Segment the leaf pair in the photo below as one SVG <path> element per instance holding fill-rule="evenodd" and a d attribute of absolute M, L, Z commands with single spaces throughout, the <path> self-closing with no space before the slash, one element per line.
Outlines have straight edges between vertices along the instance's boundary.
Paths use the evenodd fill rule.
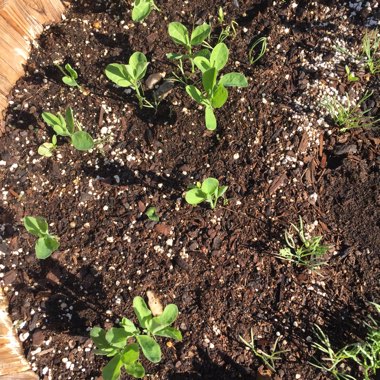
<path fill-rule="evenodd" d="M 133 301 L 133 308 L 143 332 L 138 329 L 130 319 L 123 318 L 119 328 L 112 328 L 107 331 L 95 326 L 91 331 L 90 335 L 97 347 L 96 354 L 108 356 L 113 358 L 103 370 L 103 376 L 104 380 L 115 380 L 119 378 L 123 366 L 127 373 L 134 377 L 140 378 L 146 374 L 144 368 L 139 361 L 139 349 L 140 347 L 145 357 L 150 361 L 154 363 L 160 362 L 161 358 L 161 348 L 154 338 L 154 336 L 161 336 L 171 338 L 177 340 L 182 340 L 182 336 L 180 331 L 170 326 L 176 319 L 178 315 L 178 309 L 176 305 L 172 304 L 167 305 L 161 315 L 154 317 L 151 311 L 141 297 L 135 297 Z M 137 343 L 128 343 L 129 339 L 135 339 Z"/>
<path fill-rule="evenodd" d="M 184 46 L 190 53 L 192 48 L 192 47 L 200 45 L 206 40 L 210 34 L 212 28 L 206 23 L 202 24 L 197 27 L 192 31 L 191 36 L 189 36 L 189 32 L 185 25 L 179 22 L 171 22 L 168 27 L 168 32 L 174 43 Z"/>
<path fill-rule="evenodd" d="M 155 9 L 159 11 L 158 7 L 156 6 L 153 0 L 135 0 L 134 2 L 134 6 L 132 10 L 132 20 L 135 22 L 139 22 L 143 21 L 146 17 L 148 17 L 152 10 L 153 9 Z"/>
<path fill-rule="evenodd" d="M 78 87 L 80 90 L 81 88 L 77 82 L 78 76 L 77 72 L 74 68 L 73 70 L 72 66 L 68 63 L 63 67 L 59 65 L 56 65 L 62 73 L 64 75 L 62 78 L 63 83 L 71 87 Z"/>
<path fill-rule="evenodd" d="M 30 233 L 38 238 L 38 239 L 35 245 L 35 251 L 37 259 L 45 259 L 58 249 L 60 245 L 57 237 L 49 234 L 48 228 L 48 224 L 45 218 L 39 216 L 35 217 L 30 216 L 26 216 L 23 220 L 26 230 Z"/>
<path fill-rule="evenodd" d="M 219 80 L 217 79 L 219 72 L 224 68 L 228 61 L 229 53 L 227 46 L 223 43 L 220 43 L 215 46 L 210 55 L 209 59 L 204 56 L 198 56 L 194 58 L 194 63 L 202 73 L 202 83 L 204 91 L 203 92 L 193 85 L 186 85 L 186 92 L 199 104 L 205 106 L 205 120 L 206 128 L 210 130 L 215 130 L 217 126 L 216 118 L 214 113 L 214 109 L 222 107 L 226 102 L 228 98 L 228 92 L 226 87 L 248 87 L 248 82 L 244 75 L 236 72 L 229 73 L 222 76 Z"/>
<path fill-rule="evenodd" d="M 228 188 L 228 186 L 219 186 L 219 181 L 214 178 L 210 177 L 205 179 L 202 184 L 199 183 L 195 186 L 186 192 L 185 198 L 186 202 L 192 205 L 196 205 L 201 203 L 205 201 L 206 202 L 210 203 L 212 209 L 215 209 L 218 199 L 223 196 Z"/>
<path fill-rule="evenodd" d="M 88 151 L 94 147 L 94 141 L 90 134 L 82 130 L 79 124 L 75 122 L 72 108 L 68 107 L 66 110 L 65 117 L 63 117 L 59 112 L 57 115 L 47 112 L 42 112 L 42 117 L 46 124 L 53 128 L 54 131 L 57 135 L 65 137 L 69 137 L 73 146 L 78 150 L 83 151 Z M 51 156 L 51 152 L 56 146 L 56 138 L 53 137 L 52 143 L 45 143 L 41 145 L 38 152 L 42 155 L 49 157 Z M 48 151 L 48 155 L 46 155 L 46 151 Z"/>

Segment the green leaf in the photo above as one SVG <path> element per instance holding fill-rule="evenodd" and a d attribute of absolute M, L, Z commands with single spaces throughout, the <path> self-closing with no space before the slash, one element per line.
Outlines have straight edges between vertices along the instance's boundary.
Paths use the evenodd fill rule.
<path fill-rule="evenodd" d="M 150 310 L 147 306 L 145 302 L 142 297 L 136 296 L 133 300 L 133 309 L 138 319 L 139 323 L 142 328 L 147 328 L 147 324 L 152 318 L 152 314 Z"/>
<path fill-rule="evenodd" d="M 52 127 L 54 127 L 54 125 L 60 125 L 61 123 L 60 119 L 55 115 L 51 113 L 47 112 L 43 112 L 42 115 L 42 117 L 46 124 L 47 124 Z"/>
<path fill-rule="evenodd" d="M 91 149 L 94 147 L 94 143 L 93 139 L 90 134 L 84 131 L 76 131 L 71 137 L 71 141 L 73 146 L 78 150 L 82 151 L 86 151 Z"/>
<path fill-rule="evenodd" d="M 203 73 L 209 69 L 212 68 L 208 59 L 202 56 L 197 56 L 193 60 L 198 69 Z"/>
<path fill-rule="evenodd" d="M 110 344 L 106 339 L 106 331 L 103 329 L 99 327 L 93 327 L 90 332 L 90 336 L 94 343 L 97 348 L 97 350 L 95 350 L 95 354 L 100 355 L 113 356 L 117 353 L 117 349 L 116 349 L 110 345 Z"/>
<path fill-rule="evenodd" d="M 145 375 L 145 370 L 141 363 L 139 362 L 135 362 L 135 363 L 127 365 L 125 365 L 125 369 L 128 374 L 136 378 L 143 378 Z"/>
<path fill-rule="evenodd" d="M 224 195 L 228 188 L 228 186 L 222 186 L 218 188 L 218 194 L 217 196 L 218 198 Z"/>
<path fill-rule="evenodd" d="M 125 347 L 127 340 L 131 335 L 123 328 L 110 328 L 107 332 L 105 336 L 106 340 L 113 346 L 118 348 L 122 348 Z"/>
<path fill-rule="evenodd" d="M 217 70 L 213 67 L 204 72 L 202 76 L 202 83 L 205 90 L 208 94 L 210 94 L 215 86 L 217 74 Z"/>
<path fill-rule="evenodd" d="M 123 366 L 120 355 L 118 354 L 113 357 L 103 369 L 102 372 L 103 380 L 118 380 L 120 376 L 122 366 Z"/>
<path fill-rule="evenodd" d="M 156 208 L 154 207 L 149 207 L 145 213 L 146 216 L 152 221 L 158 222 L 159 220 L 159 218 L 156 213 Z"/>
<path fill-rule="evenodd" d="M 152 337 L 145 335 L 137 335 L 136 337 L 137 341 L 141 347 L 142 350 L 145 357 L 149 360 L 154 363 L 156 363 L 160 362 L 161 358 L 161 350 L 159 345 Z"/>
<path fill-rule="evenodd" d="M 55 135 L 53 135 L 52 139 L 52 143 L 54 147 L 57 145 L 57 136 Z"/>
<path fill-rule="evenodd" d="M 45 218 L 39 216 L 35 217 L 31 216 L 27 216 L 23 219 L 24 225 L 25 227 L 28 232 L 37 237 L 43 237 L 47 235 L 48 233 L 48 224 Z"/>
<path fill-rule="evenodd" d="M 69 136 L 69 132 L 67 131 L 66 124 L 64 119 L 61 114 L 55 115 L 54 114 L 47 112 L 42 112 L 42 117 L 45 123 L 52 127 L 53 129 L 58 135 L 63 136 Z"/>
<path fill-rule="evenodd" d="M 175 53 L 167 53 L 166 56 L 168 59 L 177 60 L 182 58 L 185 57 L 183 54 Z"/>
<path fill-rule="evenodd" d="M 35 247 L 36 257 L 39 259 L 45 259 L 51 255 L 52 253 L 58 249 L 60 244 L 59 243 L 56 238 L 53 237 L 49 235 L 46 236 L 42 237 L 41 237 L 36 241 Z"/>
<path fill-rule="evenodd" d="M 210 58 L 210 62 L 211 66 L 215 67 L 218 71 L 222 70 L 228 61 L 229 51 L 227 47 L 224 43 L 218 43 L 214 48 L 212 51 Z"/>
<path fill-rule="evenodd" d="M 74 118 L 73 111 L 71 107 L 68 107 L 66 110 L 65 118 L 68 132 L 71 134 L 73 134 L 75 130 L 75 123 Z"/>
<path fill-rule="evenodd" d="M 75 79 L 72 78 L 68 76 L 63 76 L 62 78 L 62 82 L 67 85 L 71 87 L 76 87 L 78 85 Z"/>
<path fill-rule="evenodd" d="M 170 304 L 165 307 L 165 308 L 162 314 L 153 318 L 152 321 L 152 327 L 153 327 L 151 331 L 153 334 L 157 331 L 172 324 L 177 318 L 178 316 L 178 307 L 174 304 Z"/>
<path fill-rule="evenodd" d="M 187 191 L 185 197 L 186 202 L 192 205 L 196 205 L 206 200 L 206 194 L 201 191 L 202 190 L 197 187 Z"/>
<path fill-rule="evenodd" d="M 148 64 L 146 57 L 143 53 L 139 52 L 134 52 L 131 56 L 129 60 L 129 64 L 133 71 L 133 78 L 136 80 L 141 80 L 144 76 L 145 75 Z"/>
<path fill-rule="evenodd" d="M 209 49 L 205 48 L 200 50 L 194 54 L 194 57 L 203 57 L 209 60 L 210 56 L 211 53 Z"/>
<path fill-rule="evenodd" d="M 219 84 L 216 90 L 214 91 L 213 96 L 211 100 L 211 105 L 215 108 L 219 108 L 223 106 L 227 100 L 228 98 L 228 93 L 227 89 L 222 85 L 224 84 Z"/>
<path fill-rule="evenodd" d="M 196 101 L 197 103 L 202 104 L 204 99 L 200 91 L 195 86 L 191 85 L 187 85 L 186 87 L 186 91 L 190 97 Z"/>
<path fill-rule="evenodd" d="M 38 154 L 45 157 L 51 157 L 53 154 L 53 150 L 55 149 L 55 145 L 51 143 L 47 142 L 41 144 L 38 149 Z"/>
<path fill-rule="evenodd" d="M 217 123 L 215 115 L 213 109 L 210 107 L 206 107 L 205 112 L 205 120 L 206 128 L 209 130 L 215 130 L 217 126 Z"/>
<path fill-rule="evenodd" d="M 182 341 L 182 336 L 181 332 L 177 329 L 172 327 L 166 327 L 162 329 L 156 332 L 155 331 L 155 336 L 167 337 L 168 338 L 173 339 L 177 341 Z"/>
<path fill-rule="evenodd" d="M 139 358 L 139 347 L 137 343 L 133 343 L 126 346 L 121 355 L 121 359 L 123 363 L 123 364 L 127 365 L 132 364 L 138 360 Z"/>
<path fill-rule="evenodd" d="M 135 22 L 140 22 L 142 21 L 150 14 L 151 10 L 151 0 L 140 0 L 139 2 L 135 1 L 135 5 L 132 11 L 132 20 Z"/>
<path fill-rule="evenodd" d="M 196 27 L 192 32 L 190 42 L 192 46 L 200 45 L 210 34 L 211 30 L 210 26 L 206 23 Z"/>
<path fill-rule="evenodd" d="M 138 330 L 132 321 L 128 319 L 123 317 L 121 322 L 120 324 L 124 329 L 126 332 L 132 335 L 137 332 L 139 332 Z"/>
<path fill-rule="evenodd" d="M 246 78 L 243 74 L 235 72 L 234 72 L 223 75 L 220 79 L 218 84 L 222 84 L 226 87 L 247 87 L 248 83 Z"/>
<path fill-rule="evenodd" d="M 219 184 L 219 181 L 215 178 L 209 177 L 203 181 L 201 189 L 204 193 L 211 195 L 213 195 L 218 188 Z"/>
<path fill-rule="evenodd" d="M 75 80 L 76 79 L 78 78 L 78 75 L 76 70 L 72 68 L 72 67 L 68 62 L 65 66 L 66 71 L 68 72 L 70 77 Z"/>
<path fill-rule="evenodd" d="M 177 44 L 184 45 L 182 46 L 188 47 L 190 44 L 189 38 L 189 34 L 187 29 L 182 23 L 178 22 L 171 22 L 168 27 L 168 32 L 173 41 Z"/>
<path fill-rule="evenodd" d="M 106 70 L 105 68 L 105 73 L 108 79 L 109 79 L 116 84 L 121 87 L 128 87 L 132 86 L 131 79 L 127 72 L 126 67 L 126 65 L 114 63 L 107 65 Z"/>

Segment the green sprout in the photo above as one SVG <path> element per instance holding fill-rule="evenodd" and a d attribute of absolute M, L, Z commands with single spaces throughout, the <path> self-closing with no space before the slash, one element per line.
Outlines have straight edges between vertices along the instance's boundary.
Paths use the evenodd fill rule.
<path fill-rule="evenodd" d="M 148 218 L 148 219 L 152 221 L 159 222 L 160 218 L 159 217 L 156 213 L 156 208 L 154 207 L 149 207 L 145 213 L 145 214 Z"/>
<path fill-rule="evenodd" d="M 219 43 L 224 41 L 232 35 L 232 38 L 235 38 L 237 34 L 236 29 L 238 25 L 238 23 L 234 20 L 232 20 L 230 24 L 226 25 L 225 26 L 224 12 L 222 7 L 219 7 L 218 12 L 218 23 L 221 28 L 221 31 L 219 35 L 217 43 L 218 42 Z"/>
<path fill-rule="evenodd" d="M 59 112 L 57 115 L 47 112 L 42 112 L 42 117 L 46 124 L 53 128 L 54 131 L 57 135 L 69 138 L 73 147 L 80 151 L 88 151 L 94 147 L 94 141 L 90 134 L 82 130 L 82 125 L 75 120 L 72 108 L 68 106 L 64 118 Z M 38 149 L 39 154 L 46 157 L 51 157 L 53 152 L 56 148 L 57 141 L 54 135 L 51 143 L 43 143 Z"/>
<path fill-rule="evenodd" d="M 366 33 L 363 38 L 362 43 L 362 51 L 366 58 L 366 64 L 371 74 L 375 75 L 376 74 L 380 73 L 380 59 L 379 55 L 380 39 L 379 34 L 377 29 Z"/>
<path fill-rule="evenodd" d="M 346 373 L 343 366 L 348 360 L 355 362 L 358 366 L 363 374 L 363 380 L 369 380 L 374 379 L 380 368 L 380 326 L 370 314 L 370 323 L 365 323 L 369 329 L 365 340 L 345 346 L 338 351 L 334 351 L 328 337 L 319 326 L 315 326 L 315 334 L 319 342 L 314 342 L 312 346 L 325 355 L 320 360 L 314 359 L 315 362 L 310 362 L 313 366 L 331 374 L 338 380 L 356 380 L 356 378 Z M 380 313 L 380 304 L 372 303 L 377 312 Z"/>
<path fill-rule="evenodd" d="M 261 59 L 264 55 L 267 49 L 267 37 L 261 37 L 254 42 L 249 50 L 248 55 L 249 61 L 251 65 L 252 65 Z M 257 49 L 258 47 L 259 49 L 256 55 L 255 56 L 255 52 Z"/>
<path fill-rule="evenodd" d="M 218 43 L 212 51 L 209 59 L 202 56 L 198 56 L 194 58 L 194 62 L 201 71 L 202 73 L 202 78 L 203 92 L 193 85 L 186 85 L 186 91 L 189 96 L 199 104 L 205 106 L 205 124 L 207 129 L 211 130 L 215 130 L 217 126 L 216 118 L 214 113 L 214 109 L 221 108 L 226 102 L 228 98 L 228 91 L 225 87 L 247 87 L 248 83 L 246 78 L 242 73 L 233 72 L 223 75 L 218 79 L 219 72 L 222 70 L 227 63 L 229 55 L 229 51 L 227 47 L 224 43 Z"/>
<path fill-rule="evenodd" d="M 205 179 L 202 184 L 198 181 L 196 185 L 191 186 L 189 190 L 186 192 L 185 199 L 187 203 L 193 205 L 197 205 L 203 202 L 209 202 L 211 207 L 213 210 L 216 206 L 219 198 L 224 196 L 229 186 L 219 186 L 219 181 L 214 178 L 210 177 Z"/>
<path fill-rule="evenodd" d="M 136 92 L 136 96 L 138 100 L 140 109 L 144 107 L 151 108 L 157 108 L 145 98 L 143 90 L 141 86 L 141 82 L 145 75 L 149 64 L 144 54 L 140 52 L 134 52 L 129 59 L 129 64 L 123 64 L 113 63 L 106 66 L 105 73 L 108 79 L 109 79 L 117 85 L 121 87 L 130 87 Z"/>
<path fill-rule="evenodd" d="M 136 327 L 132 321 L 123 317 L 119 328 L 111 328 L 107 331 L 99 327 L 92 328 L 90 335 L 97 348 L 95 354 L 100 355 L 104 355 L 112 358 L 102 371 L 103 380 L 116 380 L 120 378 L 122 367 L 130 375 L 135 378 L 143 378 L 145 375 L 145 369 L 139 360 L 140 348 L 146 359 L 153 363 L 159 363 L 161 360 L 161 348 L 155 337 L 164 337 L 180 341 L 182 340 L 182 335 L 179 330 L 171 326 L 177 318 L 178 314 L 178 309 L 176 305 L 172 304 L 167 305 L 161 315 L 153 317 L 152 312 L 141 297 L 135 297 L 133 300 L 133 309 L 137 317 L 140 328 Z"/>
<path fill-rule="evenodd" d="M 189 32 L 185 25 L 179 22 L 171 22 L 168 27 L 168 32 L 174 43 L 181 46 L 185 48 L 187 54 L 177 53 L 169 53 L 165 56 L 170 59 L 179 61 L 178 67 L 184 77 L 185 73 L 183 65 L 183 61 L 186 59 L 190 60 L 193 73 L 195 69 L 194 62 L 194 58 L 200 56 L 208 55 L 209 53 L 208 49 L 203 49 L 198 52 L 194 53 L 193 48 L 197 46 L 202 45 L 209 36 L 211 31 L 211 27 L 207 23 L 197 26 L 191 33 L 190 37 Z"/>
<path fill-rule="evenodd" d="M 48 229 L 48 224 L 45 218 L 39 216 L 35 217 L 31 216 L 26 216 L 23 220 L 24 226 L 27 231 L 38 238 L 35 245 L 35 251 L 37 259 L 45 259 L 49 257 L 52 253 L 58 249 L 60 245 L 58 236 L 50 235 Z"/>
<path fill-rule="evenodd" d="M 289 351 L 287 350 L 276 351 L 278 343 L 280 337 L 278 337 L 273 345 L 271 350 L 269 354 L 260 349 L 255 347 L 255 341 L 253 331 L 253 329 L 251 329 L 251 339 L 249 343 L 240 336 L 239 337 L 241 341 L 245 344 L 245 346 L 251 349 L 254 355 L 261 359 L 266 366 L 274 372 L 276 371 L 275 368 L 275 361 L 281 360 L 281 354 L 282 354 Z"/>
<path fill-rule="evenodd" d="M 348 65 L 345 65 L 345 69 L 347 77 L 347 80 L 350 82 L 354 82 L 359 81 L 359 78 L 356 76 L 355 75 L 350 69 Z"/>
<path fill-rule="evenodd" d="M 63 67 L 61 65 L 55 64 L 57 68 L 61 71 L 64 76 L 62 78 L 62 82 L 67 85 L 71 87 L 76 87 L 80 90 L 82 91 L 82 89 L 80 85 L 79 85 L 77 81 L 78 77 L 78 74 L 76 70 L 68 63 Z"/>
<path fill-rule="evenodd" d="M 363 111 L 361 109 L 361 105 L 373 94 L 367 92 L 356 104 L 352 104 L 348 96 L 347 97 L 347 104 L 344 104 L 335 97 L 327 97 L 323 99 L 321 106 L 327 110 L 330 116 L 334 122 L 339 127 L 341 132 L 344 132 L 350 129 L 359 128 L 370 128 L 374 127 L 378 120 L 374 120 L 374 117 L 367 115 L 370 109 Z"/>
<path fill-rule="evenodd" d="M 148 17 L 152 10 L 154 9 L 158 11 L 160 11 L 160 10 L 155 3 L 154 0 L 134 0 L 134 5 L 132 11 L 132 20 L 135 22 L 139 22 L 143 21 L 146 17 Z"/>
<path fill-rule="evenodd" d="M 299 217 L 299 227 L 291 224 L 297 235 L 300 244 L 297 245 L 292 234 L 285 230 L 285 240 L 287 244 L 287 247 L 280 249 L 278 256 L 279 258 L 301 266 L 304 266 L 312 270 L 313 270 L 327 263 L 319 259 L 324 256 L 329 249 L 329 247 L 321 244 L 322 236 L 307 238 L 305 235 L 303 221 L 301 217 Z"/>

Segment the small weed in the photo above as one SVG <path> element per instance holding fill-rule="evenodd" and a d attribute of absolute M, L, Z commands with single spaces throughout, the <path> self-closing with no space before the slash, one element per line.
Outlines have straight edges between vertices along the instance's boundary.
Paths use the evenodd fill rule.
<path fill-rule="evenodd" d="M 229 55 L 229 51 L 227 47 L 224 43 L 218 43 L 212 51 L 209 59 L 200 55 L 193 60 L 202 73 L 202 78 L 203 92 L 193 85 L 186 85 L 186 91 L 189 96 L 199 104 L 205 106 L 205 124 L 207 129 L 211 130 L 215 130 L 217 126 L 216 118 L 214 113 L 214 109 L 222 107 L 226 102 L 228 98 L 228 91 L 226 87 L 247 87 L 248 83 L 246 77 L 242 74 L 234 72 L 223 75 L 218 80 L 218 75 L 227 63 Z"/>
<path fill-rule="evenodd" d="M 156 213 L 156 208 L 154 207 L 149 207 L 145 213 L 145 214 L 148 218 L 148 219 L 152 221 L 159 222 L 160 218 L 159 217 Z"/>
<path fill-rule="evenodd" d="M 186 54 L 176 53 L 169 53 L 165 56 L 170 59 L 179 61 L 178 67 L 180 70 L 182 75 L 185 76 L 185 73 L 183 63 L 184 59 L 189 59 L 192 67 L 192 73 L 195 69 L 194 62 L 194 58 L 198 56 L 210 55 L 208 49 L 203 49 L 198 52 L 194 53 L 193 50 L 194 47 L 202 45 L 206 40 L 209 36 L 211 31 L 211 27 L 207 23 L 197 26 L 192 32 L 190 37 L 189 32 L 185 25 L 179 22 L 171 22 L 168 27 L 168 32 L 174 43 L 183 46 L 186 50 Z"/>
<path fill-rule="evenodd" d="M 375 75 L 380 73 L 380 59 L 379 55 L 380 39 L 379 34 L 377 29 L 365 33 L 362 42 L 362 51 L 365 56 L 366 60 L 366 64 L 371 74 Z"/>
<path fill-rule="evenodd" d="M 108 79 L 109 79 L 117 85 L 121 87 L 130 87 L 136 92 L 136 96 L 138 100 L 140 109 L 144 107 L 151 108 L 157 108 L 157 103 L 155 106 L 145 98 L 141 85 L 141 82 L 145 75 L 149 64 L 144 54 L 140 52 L 134 52 L 129 59 L 129 64 L 123 64 L 113 63 L 106 66 L 105 73 Z"/>
<path fill-rule="evenodd" d="M 132 321 L 123 317 L 119 328 L 111 328 L 107 331 L 99 327 L 95 327 L 91 330 L 90 335 L 97 348 L 95 354 L 100 355 L 104 355 L 112 358 L 102 371 L 103 380 L 116 380 L 120 378 L 122 367 L 130 375 L 135 378 L 143 378 L 145 375 L 145 369 L 139 360 L 140 348 L 146 359 L 153 363 L 157 363 L 161 361 L 161 349 L 155 338 L 159 336 L 181 341 L 183 336 L 178 329 L 171 327 L 178 315 L 178 309 L 176 305 L 172 304 L 167 305 L 161 315 L 153 317 L 153 314 L 141 297 L 135 297 L 133 301 L 133 309 L 137 317 L 140 327 L 136 327 Z"/>
<path fill-rule="evenodd" d="M 350 69 L 348 65 L 345 65 L 345 69 L 347 77 L 347 80 L 350 82 L 354 82 L 359 81 L 359 78 L 356 76 L 355 75 Z"/>
<path fill-rule="evenodd" d="M 57 64 L 55 64 L 57 68 L 61 71 L 64 76 L 62 78 L 63 83 L 71 87 L 76 87 L 80 90 L 82 91 L 82 89 L 80 85 L 79 85 L 77 81 L 78 77 L 77 71 L 68 63 L 63 67 Z"/>
<path fill-rule="evenodd" d="M 299 219 L 299 227 L 291 224 L 292 227 L 295 231 L 300 244 L 297 245 L 291 233 L 285 230 L 285 240 L 288 246 L 284 248 L 280 249 L 278 256 L 279 258 L 313 270 L 326 263 L 326 262 L 320 260 L 321 257 L 326 254 L 329 248 L 328 246 L 321 245 L 322 236 L 307 238 L 305 235 L 303 221 L 301 217 Z"/>
<path fill-rule="evenodd" d="M 263 57 L 267 49 L 267 37 L 262 37 L 258 39 L 252 44 L 252 45 L 248 53 L 248 56 L 250 64 L 253 65 Z M 257 51 L 257 54 L 254 53 Z"/>
<path fill-rule="evenodd" d="M 365 380 L 369 380 L 374 379 L 380 368 L 380 327 L 373 317 L 369 315 L 370 323 L 365 323 L 368 328 L 367 338 L 363 341 L 348 345 L 337 351 L 333 350 L 329 339 L 319 326 L 315 326 L 315 334 L 319 342 L 313 343 L 313 347 L 327 356 L 322 357 L 322 361 L 315 360 L 315 363 L 310 363 L 314 366 L 326 372 L 330 373 L 338 380 L 356 380 L 353 376 L 347 374 L 343 367 L 347 360 L 351 360 L 357 364 L 363 374 Z M 372 303 L 377 312 L 380 313 L 380 304 Z"/>
<path fill-rule="evenodd" d="M 224 41 L 228 38 L 232 36 L 232 38 L 235 38 L 237 34 L 236 28 L 238 25 L 237 21 L 232 20 L 230 24 L 226 25 L 225 26 L 224 12 L 222 7 L 219 7 L 218 14 L 218 23 L 221 28 L 221 31 L 218 38 L 217 43 L 220 43 Z"/>
<path fill-rule="evenodd" d="M 215 208 L 219 198 L 223 196 L 228 188 L 228 186 L 219 186 L 219 181 L 214 178 L 210 177 L 205 179 L 202 184 L 199 181 L 196 185 L 191 187 L 186 193 L 185 198 L 186 202 L 192 205 L 197 205 L 203 202 L 209 202 L 212 209 Z"/>
<path fill-rule="evenodd" d="M 271 350 L 269 354 L 260 349 L 255 347 L 255 342 L 253 333 L 253 329 L 251 329 L 251 339 L 249 343 L 240 336 L 239 337 L 241 341 L 245 344 L 245 346 L 251 349 L 254 355 L 261 359 L 266 366 L 274 372 L 276 371 L 275 368 L 275 361 L 281 360 L 281 354 L 282 354 L 289 351 L 287 350 L 276 351 L 278 343 L 280 337 L 278 337 L 273 345 Z"/>
<path fill-rule="evenodd" d="M 71 107 L 67 107 L 64 118 L 59 112 L 57 115 L 47 112 L 42 112 L 42 117 L 46 124 L 53 128 L 54 131 L 57 135 L 69 138 L 75 149 L 82 151 L 88 151 L 94 147 L 94 141 L 90 134 L 82 130 L 81 124 L 75 121 L 73 111 Z M 53 152 L 56 148 L 57 141 L 56 136 L 53 136 L 51 143 L 43 143 L 38 149 L 39 154 L 46 157 L 51 157 Z"/>
<path fill-rule="evenodd" d="M 35 217 L 31 216 L 26 216 L 23 220 L 24 226 L 27 231 L 38 238 L 35 245 L 35 251 L 37 259 L 45 259 L 49 257 L 52 253 L 58 249 L 60 245 L 58 236 L 50 235 L 48 229 L 48 224 L 45 218 L 39 216 Z"/>
<path fill-rule="evenodd" d="M 134 5 L 132 11 L 132 20 L 135 22 L 142 22 L 145 18 L 149 16 L 149 15 L 153 9 L 160 11 L 160 10 L 157 6 L 153 0 L 134 0 Z"/>
<path fill-rule="evenodd" d="M 368 116 L 367 114 L 370 110 L 370 109 L 363 111 L 361 110 L 361 106 L 373 93 L 366 93 L 354 106 L 350 101 L 348 97 L 347 98 L 348 100 L 347 105 L 344 104 L 335 97 L 327 97 L 321 102 L 322 107 L 326 109 L 333 120 L 340 128 L 340 132 L 344 132 L 350 129 L 357 128 L 370 128 L 374 127 L 378 120 L 374 120 L 374 117 Z"/>

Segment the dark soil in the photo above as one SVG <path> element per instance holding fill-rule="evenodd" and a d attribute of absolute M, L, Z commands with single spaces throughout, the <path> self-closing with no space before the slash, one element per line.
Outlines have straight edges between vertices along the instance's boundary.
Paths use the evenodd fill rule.
<path fill-rule="evenodd" d="M 153 379 L 262 379 L 262 362 L 243 346 L 238 335 L 248 338 L 252 327 L 261 349 L 268 350 L 279 335 L 279 349 L 287 350 L 270 378 L 318 380 L 328 378 L 308 363 L 316 352 L 311 345 L 315 323 L 329 335 L 336 349 L 365 337 L 365 322 L 370 309 L 369 301 L 380 302 L 379 133 L 376 129 L 340 132 L 318 107 L 317 94 L 325 84 L 341 93 L 373 89 L 371 115 L 379 117 L 379 79 L 358 67 L 359 83 L 348 83 L 343 69 L 349 58 L 337 59 L 333 47 L 338 39 L 357 52 L 367 23 L 379 16 L 378 8 L 364 8 L 354 14 L 347 1 L 299 2 L 193 0 L 184 3 L 176 0 L 156 1 L 162 13 L 153 12 L 144 24 L 132 25 L 128 4 L 123 1 L 82 1 L 75 1 L 62 23 L 46 29 L 31 54 L 24 76 L 11 93 L 4 134 L 0 140 L 2 203 L 0 208 L 1 270 L 10 303 L 10 314 L 23 339 L 26 356 L 42 379 L 96 379 L 107 360 L 94 355 L 88 330 L 95 325 L 110 327 L 123 316 L 132 317 L 132 297 L 154 290 L 163 303 L 175 302 L 181 313 L 176 324 L 184 334 L 183 342 L 168 346 L 162 339 L 164 359 L 156 366 L 143 362 Z M 165 55 L 178 49 L 168 38 L 167 23 L 177 20 L 189 25 L 215 19 L 219 5 L 224 7 L 227 22 L 238 21 L 237 38 L 227 40 L 232 55 L 225 72 L 240 71 L 250 78 L 248 89 L 231 89 L 227 105 L 217 112 L 218 128 L 215 134 L 205 131 L 203 115 L 178 83 L 156 112 L 139 110 L 133 95 L 111 85 L 103 73 L 107 63 L 126 62 L 133 51 L 143 51 L 151 62 L 147 74 L 165 71 L 168 79 L 175 68 Z M 40 116 L 43 111 L 61 112 L 70 105 L 84 128 L 97 138 L 104 138 L 104 148 L 81 154 L 62 140 L 53 159 L 37 156 L 37 147 L 51 135 Z M 301 216 L 312 235 L 323 235 L 323 242 L 332 247 L 326 257 L 328 264 L 316 273 L 285 263 L 274 256 L 284 244 L 283 232 Z M 211 175 L 228 186 L 228 204 L 211 211 L 207 205 L 193 208 L 182 197 L 188 186 Z M 34 238 L 24 230 L 21 219 L 26 215 L 43 215 L 51 224 L 50 230 L 60 237 L 61 249 L 43 262 L 34 256 Z M 89 94 L 64 86 L 53 61 L 69 62 L 78 69 L 80 82 Z M 268 53 L 256 64 L 251 66 L 246 58 L 250 44 L 259 36 L 270 36 Z M 148 206 L 156 206 L 161 222 L 150 222 L 143 213 Z M 355 365 L 351 375 L 361 378 Z"/>

